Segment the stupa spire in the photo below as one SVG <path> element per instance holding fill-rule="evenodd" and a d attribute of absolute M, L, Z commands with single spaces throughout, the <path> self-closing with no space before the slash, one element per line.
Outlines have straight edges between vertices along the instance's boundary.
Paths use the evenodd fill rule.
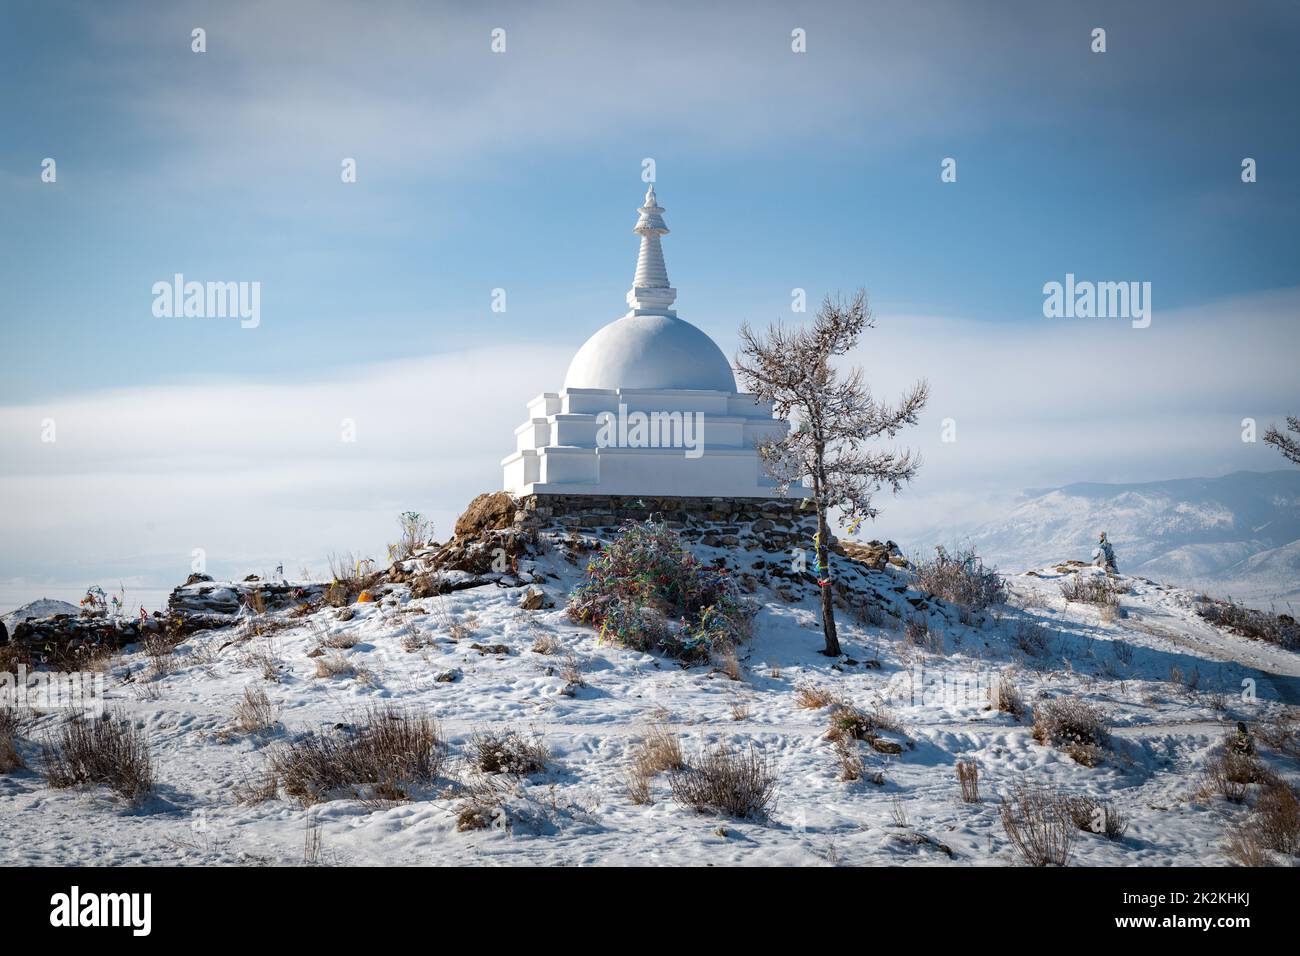
<path fill-rule="evenodd" d="M 676 296 L 676 290 L 670 287 L 661 245 L 661 237 L 669 232 L 661 214 L 666 210 L 657 203 L 653 182 L 646 192 L 644 204 L 638 211 L 639 217 L 633 231 L 642 236 L 633 286 L 625 298 L 635 315 L 663 315 L 675 317 L 676 313 L 671 308 Z"/>

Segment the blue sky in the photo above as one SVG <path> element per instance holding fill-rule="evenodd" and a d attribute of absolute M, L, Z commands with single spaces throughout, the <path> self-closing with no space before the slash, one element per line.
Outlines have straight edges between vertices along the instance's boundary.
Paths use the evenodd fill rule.
<path fill-rule="evenodd" d="M 15 509 L 37 516 L 7 530 L 0 580 L 36 573 L 45 581 L 68 561 L 61 549 L 92 534 L 124 568 L 133 560 L 172 580 L 173 549 L 150 541 L 241 533 L 216 549 L 233 561 L 276 561 L 258 538 L 259 518 L 280 522 L 284 508 L 244 485 L 217 530 L 191 517 L 160 518 L 152 540 L 134 510 L 176 486 L 231 487 L 239 467 L 274 460 L 286 432 L 314 435 L 300 404 L 275 388 L 318 389 L 347 407 L 355 380 L 384 381 L 413 362 L 444 370 L 427 385 L 427 425 L 364 447 L 348 493 L 367 502 L 334 541 L 275 525 L 294 559 L 383 540 L 372 524 L 406 506 L 452 516 L 475 491 L 492 487 L 527 398 L 562 381 L 566 356 L 623 309 L 635 258 L 641 160 L 652 156 L 671 234 L 664 245 L 679 312 L 733 352 L 737 324 L 790 317 L 790 291 L 867 288 L 882 324 L 864 343 L 861 363 L 888 388 L 922 375 L 1012 396 L 983 410 L 990 417 L 1029 407 L 1044 432 L 1007 450 L 1005 435 L 932 453 L 933 476 L 898 514 L 916 528 L 978 479 L 979 493 L 1078 480 L 1144 480 L 1279 464 L 1236 439 L 1239 420 L 1294 412 L 1300 389 L 1268 363 L 1296 346 L 1300 8 L 1290 3 L 943 3 L 671 4 L 348 4 L 72 4 L 4 2 L 0 16 L 0 220 L 0 326 L 8 360 L 0 385 L 0 476 Z M 1042 285 L 1069 272 L 1082 278 L 1152 282 L 1154 327 L 1063 329 L 1042 316 Z M 191 279 L 261 282 L 262 324 L 252 331 L 221 320 L 155 319 L 150 286 L 179 272 Z M 311 492 L 338 452 L 332 435 L 293 451 L 313 528 L 339 511 L 338 498 Z M 189 408 L 195 429 L 239 436 L 195 450 L 137 410 L 161 405 Z M 1040 410 L 1066 384 L 1113 394 L 1115 404 Z M 980 421 L 972 395 L 937 388 L 931 426 L 955 408 Z M 159 486 L 137 503 L 112 482 L 145 463 Z M 437 423 L 443 408 L 474 419 L 472 448 Z M 32 442 L 45 415 L 61 420 L 59 459 Z M 96 507 L 82 515 L 50 481 L 93 492 Z M 358 183 L 340 183 L 342 158 L 357 159 Z M 208 53 L 190 52 L 190 30 L 207 29 Z M 942 158 L 957 159 L 957 183 L 939 182 Z M 58 183 L 40 182 L 40 161 L 57 159 Z M 1241 183 L 1240 161 L 1258 161 L 1259 182 Z M 1089 51 L 1092 28 L 1107 30 L 1107 53 Z M 378 471 L 395 484 L 390 496 L 364 483 Z M 793 28 L 807 30 L 807 54 L 790 52 Z M 489 52 L 492 28 L 506 29 L 506 53 Z M 489 311 L 495 287 L 507 289 L 507 313 Z M 1198 358 L 1206 363 L 1197 390 L 1183 387 Z M 1076 439 L 1079 419 L 1097 432 L 1091 444 Z M 77 416 L 120 407 L 113 421 Z"/>

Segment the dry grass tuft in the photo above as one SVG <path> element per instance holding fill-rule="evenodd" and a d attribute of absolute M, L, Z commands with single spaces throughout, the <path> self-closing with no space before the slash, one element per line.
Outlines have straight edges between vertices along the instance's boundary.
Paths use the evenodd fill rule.
<path fill-rule="evenodd" d="M 390 706 L 372 708 L 366 711 L 355 730 L 337 729 L 311 732 L 271 754 L 270 769 L 282 782 L 286 793 L 299 799 L 304 806 L 344 793 L 357 799 L 408 800 L 408 787 L 431 784 L 440 774 L 446 759 L 446 746 L 437 723 L 427 716 Z"/>
<path fill-rule="evenodd" d="M 837 700 L 836 696 L 827 688 L 809 684 L 801 684 L 796 689 L 796 703 L 800 708 L 809 709 L 818 709 L 828 706 Z"/>
<path fill-rule="evenodd" d="M 956 774 L 960 787 L 963 802 L 970 803 L 979 803 L 980 799 L 978 787 L 978 764 L 973 760 L 959 760 L 956 764 Z"/>
<path fill-rule="evenodd" d="M 268 770 L 258 775 L 251 777 L 247 775 L 239 782 L 233 785 L 231 792 L 232 798 L 237 804 L 246 805 L 258 804 L 272 800 L 278 796 L 280 785 L 280 781 L 274 772 Z"/>
<path fill-rule="evenodd" d="M 113 714 L 96 718 L 70 717 L 61 725 L 55 738 L 47 740 L 42 749 L 45 775 L 50 786 L 61 789 L 101 783 L 128 800 L 137 800 L 153 790 L 153 767 L 143 733 L 121 714 Z"/>
<path fill-rule="evenodd" d="M 551 655 L 559 653 L 562 649 L 563 645 L 556 637 L 550 634 L 541 634 L 536 638 L 531 646 L 532 652 L 543 655 Z"/>
<path fill-rule="evenodd" d="M 1116 613 L 1119 608 L 1119 595 L 1123 589 L 1112 581 L 1109 576 L 1103 573 L 1075 573 L 1060 585 L 1061 594 L 1068 602 L 1092 604 Z"/>
<path fill-rule="evenodd" d="M 1008 838 L 1026 865 L 1037 867 L 1066 865 L 1076 830 L 1074 823 L 1062 801 L 1055 792 L 1021 787 L 1014 791 L 1010 800 L 1004 799 L 1000 807 L 1001 822 Z"/>
<path fill-rule="evenodd" d="M 865 770 L 865 765 L 858 750 L 857 742 L 845 736 L 840 736 L 833 741 L 835 753 L 840 769 L 840 779 L 845 782 L 851 782 L 859 780 L 863 777 Z"/>
<path fill-rule="evenodd" d="M 901 725 L 893 715 L 882 707 L 877 706 L 868 711 L 846 702 L 839 702 L 832 711 L 827 738 L 834 742 L 843 736 L 853 740 L 863 740 L 870 741 L 877 736 L 879 732 L 901 732 Z"/>
<path fill-rule="evenodd" d="M 723 744 L 688 761 L 684 768 L 671 774 L 670 782 L 674 799 L 680 805 L 705 813 L 713 812 L 740 818 L 765 819 L 769 814 L 775 800 L 776 778 L 774 769 L 769 760 L 753 746 L 744 751 L 734 750 Z"/>
<path fill-rule="evenodd" d="M 260 688 L 246 688 L 242 698 L 234 711 L 234 726 L 237 731 L 246 734 L 262 733 L 270 729 L 278 723 L 281 708 L 272 702 L 264 690 Z"/>
<path fill-rule="evenodd" d="M 1205 797 L 1217 796 L 1233 803 L 1245 803 L 1250 784 L 1271 784 L 1277 781 L 1276 776 L 1256 758 L 1235 748 L 1235 738 L 1230 736 L 1225 740 L 1222 752 L 1208 759 L 1204 766 L 1201 779 L 1200 796 Z"/>
<path fill-rule="evenodd" d="M 1009 673 L 1005 673 L 998 677 L 996 681 L 990 688 L 990 703 L 1000 712 L 1009 714 L 1018 722 L 1023 721 L 1028 711 L 1022 695 Z"/>
<path fill-rule="evenodd" d="M 1112 805 L 1089 796 L 1079 795 L 1066 795 L 1061 798 L 1063 807 L 1077 829 L 1103 835 L 1108 839 L 1115 841 L 1121 840 L 1128 826 L 1127 818 Z"/>
<path fill-rule="evenodd" d="M 315 678 L 330 678 L 342 676 L 356 676 L 357 670 L 348 660 L 337 654 L 331 654 L 315 658 Z"/>
<path fill-rule="evenodd" d="M 22 721 L 18 711 L 14 707 L 0 707 L 0 773 L 6 773 L 13 770 L 23 768 L 25 765 L 17 749 L 17 740 L 21 727 Z"/>
<path fill-rule="evenodd" d="M 662 772 L 673 772 L 682 770 L 686 766 L 678 737 L 672 734 L 662 724 L 650 724 L 642 738 L 631 749 L 631 764 L 625 775 L 629 796 L 634 803 L 645 804 L 652 802 L 650 784 L 654 776 Z"/>

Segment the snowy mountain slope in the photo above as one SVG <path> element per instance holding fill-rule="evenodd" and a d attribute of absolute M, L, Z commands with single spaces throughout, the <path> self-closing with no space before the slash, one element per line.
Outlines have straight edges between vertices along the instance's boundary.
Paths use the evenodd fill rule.
<path fill-rule="evenodd" d="M 1032 494 L 1001 521 L 976 528 L 963 537 L 1000 568 L 1017 570 L 1071 558 L 1089 560 L 1101 530 L 1109 534 L 1122 570 L 1150 578 L 1225 594 L 1263 607 L 1300 598 L 1300 470 L 1264 473 L 1240 472 L 1213 479 L 1186 479 L 1125 485 L 1082 483 Z"/>
<path fill-rule="evenodd" d="M 146 729 L 160 779 L 157 793 L 139 808 L 128 808 L 102 792 L 51 791 L 32 770 L 0 776 L 0 857 L 12 863 L 202 863 L 285 864 L 301 862 L 307 826 L 319 826 L 326 863 L 692 864 L 876 864 L 1005 865 L 1017 862 L 999 821 L 998 798 L 1025 783 L 1110 800 L 1131 822 L 1123 841 L 1080 832 L 1071 862 L 1102 865 L 1222 864 L 1225 828 L 1240 809 L 1192 799 L 1201 767 L 1236 720 L 1266 721 L 1297 696 L 1300 655 L 1216 630 L 1194 614 L 1194 594 L 1131 577 L 1116 618 L 1060 597 L 1062 575 L 1052 569 L 1011 577 L 1012 601 L 968 626 L 953 609 L 909 589 L 906 571 L 863 572 L 860 579 L 894 615 L 877 626 L 842 618 L 843 661 L 823 657 L 813 586 L 789 600 L 762 585 L 754 639 L 741 649 L 740 678 L 598 643 L 594 632 L 565 618 L 562 597 L 583 572 L 551 552 L 524 566 L 517 586 L 484 585 L 439 598 L 412 599 L 405 586 L 393 586 L 379 603 L 353 605 L 350 620 L 327 608 L 264 637 L 240 641 L 238 627 L 196 633 L 177 649 L 166 677 L 148 678 L 149 655 L 133 648 L 108 670 L 108 695 Z M 338 799 L 306 809 L 284 796 L 252 806 L 235 802 L 233 786 L 263 770 L 269 750 L 309 729 L 349 722 L 368 704 L 416 707 L 437 717 L 451 746 L 453 777 L 462 775 L 469 736 L 477 728 L 511 726 L 541 734 L 554 755 L 547 772 L 508 785 L 501 829 L 460 832 L 453 781 L 393 806 Z M 769 822 L 740 821 L 695 813 L 676 804 L 662 775 L 653 782 L 652 804 L 633 804 L 624 787 L 633 745 L 651 720 L 662 721 L 690 754 L 719 741 L 759 747 L 778 775 L 778 804 Z M 1031 706 L 1062 694 L 1078 694 L 1106 710 L 1115 734 L 1114 752 L 1091 770 L 1033 739 L 1029 724 L 987 707 L 986 682 L 1006 673 Z M 800 709 L 796 688 L 819 685 L 864 707 L 878 701 L 902 722 L 903 753 L 889 757 L 861 744 L 861 756 L 883 783 L 842 782 L 827 730 L 829 711 Z M 266 735 L 230 733 L 232 713 L 246 687 L 261 687 L 281 709 L 278 726 Z M 953 767 L 959 758 L 979 765 L 981 803 L 960 802 Z M 355 671 L 318 678 L 312 652 L 327 638 Z M 923 618 L 942 645 L 927 651 L 904 640 L 899 617 Z M 523 577 L 542 582 L 557 608 L 522 611 Z M 24 731 L 22 750 L 33 767 L 40 762 L 34 745 L 61 717 L 49 714 Z M 755 574 L 764 554 L 699 548 Z M 587 683 L 572 697 L 562 695 L 570 655 Z M 1044 650 L 1026 653 L 1019 632 L 1040 627 Z M 458 641 L 445 627 L 449 615 L 469 629 Z M 1243 680 L 1258 686 L 1257 700 L 1242 698 Z M 1276 771 L 1295 778 L 1295 766 L 1273 760 Z"/>

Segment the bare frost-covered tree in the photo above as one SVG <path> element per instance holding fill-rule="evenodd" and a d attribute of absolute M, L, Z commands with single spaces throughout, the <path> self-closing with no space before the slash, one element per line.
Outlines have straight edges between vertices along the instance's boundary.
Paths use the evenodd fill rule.
<path fill-rule="evenodd" d="M 786 437 L 757 444 L 767 472 L 777 480 L 782 494 L 807 477 L 817 518 L 816 555 L 826 655 L 837 656 L 841 653 L 836 631 L 828 550 L 827 513 L 837 507 L 845 518 L 875 518 L 874 495 L 886 486 L 895 493 L 918 472 L 921 460 L 909 451 L 865 447 L 872 438 L 893 437 L 903 426 L 914 425 L 928 398 L 928 383 L 919 380 L 894 407 L 876 401 L 859 368 L 842 373 L 831 361 L 852 351 L 862 330 L 875 326 L 863 289 L 848 302 L 827 296 L 810 326 L 791 329 L 774 322 L 762 336 L 745 324 L 740 330 L 741 348 L 735 364 L 747 390 L 770 402 L 778 416 L 792 420 L 793 427 Z"/>
<path fill-rule="evenodd" d="M 1288 431 L 1295 433 L 1297 438 L 1278 431 L 1276 425 L 1271 425 L 1264 435 L 1264 442 L 1276 446 L 1283 456 L 1293 463 L 1300 464 L 1300 418 L 1293 416 L 1287 416 L 1287 423 Z"/>

